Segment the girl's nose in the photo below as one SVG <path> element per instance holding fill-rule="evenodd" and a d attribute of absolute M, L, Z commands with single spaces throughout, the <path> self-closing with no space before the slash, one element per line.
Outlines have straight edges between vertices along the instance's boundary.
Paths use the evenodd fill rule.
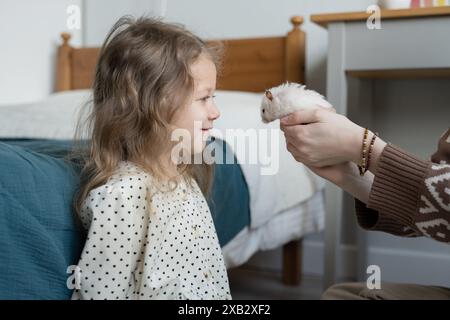
<path fill-rule="evenodd" d="M 220 116 L 220 112 L 215 103 L 212 103 L 212 104 L 209 110 L 209 114 L 208 116 L 209 120 L 213 121 L 219 118 Z"/>

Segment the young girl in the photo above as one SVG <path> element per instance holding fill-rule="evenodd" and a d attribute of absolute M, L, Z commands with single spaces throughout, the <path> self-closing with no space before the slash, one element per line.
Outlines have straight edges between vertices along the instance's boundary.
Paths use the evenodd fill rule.
<path fill-rule="evenodd" d="M 88 119 L 91 131 L 90 153 L 83 171 L 80 191 L 76 198 L 76 209 L 87 232 L 87 239 L 78 266 L 80 271 L 78 287 L 73 294 L 73 299 L 231 299 L 227 274 L 217 236 L 205 197 L 211 182 L 211 169 L 205 164 L 200 165 L 178 164 L 171 151 L 177 141 L 172 143 L 171 134 L 174 129 L 183 129 L 190 133 L 192 141 L 183 141 L 183 147 L 194 155 L 204 150 L 207 134 L 220 113 L 212 100 L 216 84 L 216 67 L 219 52 L 182 27 L 147 18 L 138 19 L 122 18 L 113 28 L 101 49 L 93 88 L 93 107 Z"/>

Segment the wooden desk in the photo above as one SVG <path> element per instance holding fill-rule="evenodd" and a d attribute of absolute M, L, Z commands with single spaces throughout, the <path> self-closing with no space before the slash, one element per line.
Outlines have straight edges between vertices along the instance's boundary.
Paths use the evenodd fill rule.
<path fill-rule="evenodd" d="M 311 15 L 311 20 L 321 26 L 328 29 L 327 86 L 327 97 L 339 113 L 346 115 L 348 106 L 348 83 L 351 78 L 357 79 L 359 106 L 372 108 L 372 83 L 374 79 L 429 78 L 450 77 L 450 6 L 401 10 L 381 10 L 381 29 L 369 29 L 366 24 L 369 14 L 365 12 L 339 13 Z M 328 185 L 326 190 L 327 202 L 327 210 L 325 234 L 325 249 L 324 288 L 336 282 L 341 233 L 341 220 L 343 212 L 343 192 L 335 186 Z M 366 249 L 366 233 L 358 228 L 357 236 L 358 256 L 357 272 L 359 281 L 366 281 L 367 256 Z M 371 119 L 366 117 L 364 124 L 370 127 Z"/>

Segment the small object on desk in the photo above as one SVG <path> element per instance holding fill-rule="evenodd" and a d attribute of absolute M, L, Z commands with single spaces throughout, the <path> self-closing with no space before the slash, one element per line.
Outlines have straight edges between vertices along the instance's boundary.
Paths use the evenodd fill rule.
<path fill-rule="evenodd" d="M 398 9 L 407 9 L 414 6 L 416 2 L 420 5 L 420 0 L 379 0 L 378 2 L 379 6 L 383 9 L 393 10 Z"/>
<path fill-rule="evenodd" d="M 435 1 L 435 6 L 445 6 L 449 5 L 449 1 L 447 0 L 435 0 L 436 2 Z"/>
<path fill-rule="evenodd" d="M 412 0 L 411 3 L 411 8 L 420 8 L 421 6 L 421 0 Z"/>
<path fill-rule="evenodd" d="M 261 118 L 264 123 L 268 123 L 281 118 L 289 114 L 298 110 L 305 109 L 329 108 L 333 106 L 320 94 L 312 90 L 306 89 L 306 86 L 296 83 L 288 83 L 288 82 L 277 87 L 272 88 L 266 91 L 261 104 Z"/>

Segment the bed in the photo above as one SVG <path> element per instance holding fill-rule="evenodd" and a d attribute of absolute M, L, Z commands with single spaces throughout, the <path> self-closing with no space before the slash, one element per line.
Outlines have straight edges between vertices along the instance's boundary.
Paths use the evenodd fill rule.
<path fill-rule="evenodd" d="M 223 137 L 217 137 L 217 141 L 225 140 L 223 152 L 233 154 L 239 164 L 234 166 L 222 165 L 216 172 L 213 200 L 210 205 L 223 250 L 226 263 L 229 268 L 243 265 L 255 252 L 283 246 L 283 282 L 292 285 L 300 283 L 301 267 L 301 238 L 306 234 L 322 230 L 324 223 L 323 186 L 320 180 L 292 159 L 285 149 L 280 136 L 280 152 L 279 175 L 263 176 L 259 174 L 262 165 L 245 165 L 245 155 L 230 141 Z M 32 105 L 0 107 L 0 151 L 20 159 L 45 155 L 61 160 L 70 146 L 74 130 L 74 123 L 83 101 L 88 99 L 99 48 L 75 48 L 70 45 L 70 35 L 65 32 L 62 36 L 62 45 L 58 48 L 55 89 L 56 93 L 44 101 Z M 285 81 L 304 82 L 305 48 L 305 35 L 300 29 L 303 19 L 297 15 L 290 20 L 294 28 L 285 36 L 265 38 L 224 40 L 225 50 L 224 68 L 218 83 L 217 102 L 223 114 L 215 126 L 222 131 L 229 129 L 260 129 L 265 128 L 259 119 L 259 104 L 262 91 Z M 71 186 L 65 181 L 60 181 L 61 187 L 69 195 Z M 224 197 L 234 200 L 225 206 L 222 201 Z M 272 128 L 277 129 L 278 123 L 272 123 Z M 65 166 L 61 161 L 54 165 Z M 76 237 L 71 230 L 69 237 Z M 32 172 L 33 166 L 25 170 Z"/>

